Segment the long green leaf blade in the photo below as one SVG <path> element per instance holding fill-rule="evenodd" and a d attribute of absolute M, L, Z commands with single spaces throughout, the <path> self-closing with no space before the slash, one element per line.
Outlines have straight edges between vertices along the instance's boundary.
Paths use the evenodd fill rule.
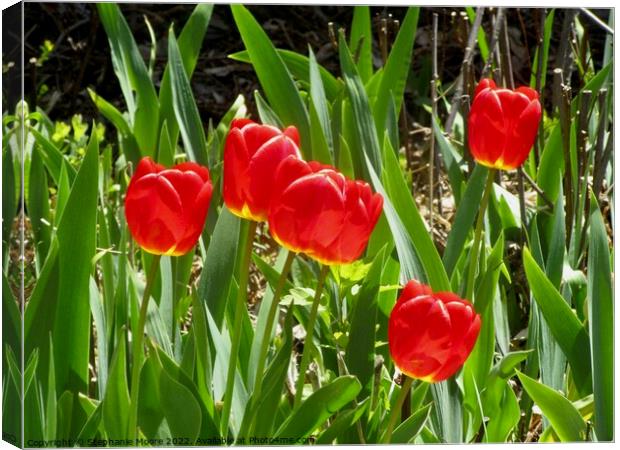
<path fill-rule="evenodd" d="M 592 392 L 592 378 L 590 366 L 590 342 L 585 328 L 579 321 L 577 317 L 534 260 L 529 250 L 525 248 L 523 252 L 523 261 L 527 278 L 535 299 L 540 308 L 551 331 L 570 363 L 577 388 L 582 394 L 586 395 Z"/>
<path fill-rule="evenodd" d="M 310 128 L 308 112 L 303 101 L 287 68 L 265 32 L 244 5 L 231 5 L 231 7 L 235 22 L 251 60 L 258 78 L 267 98 L 278 115 L 287 125 L 296 125 L 300 133 L 302 152 L 307 155 L 311 147 Z"/>
<path fill-rule="evenodd" d="M 613 401 L 614 396 L 613 377 L 614 368 L 613 359 L 613 343 L 612 338 L 614 334 L 613 321 L 613 299 L 611 266 L 607 234 L 604 222 L 595 197 L 591 195 L 592 212 L 590 216 L 590 232 L 588 256 L 588 312 L 591 341 L 593 384 L 595 411 L 594 423 L 597 439 L 601 441 L 613 441 L 614 410 Z"/>

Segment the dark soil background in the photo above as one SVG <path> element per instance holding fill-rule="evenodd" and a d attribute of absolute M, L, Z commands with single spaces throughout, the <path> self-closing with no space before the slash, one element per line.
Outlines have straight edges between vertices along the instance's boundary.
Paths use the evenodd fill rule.
<path fill-rule="evenodd" d="M 93 3 L 25 3 L 25 81 L 25 96 L 31 106 L 36 104 L 48 113 L 53 120 L 66 120 L 78 112 L 87 120 L 100 117 L 85 88 L 90 87 L 124 111 L 122 95 L 111 62 L 108 40 Z M 192 82 L 193 91 L 205 124 L 211 118 L 217 122 L 238 95 L 242 93 L 253 112 L 253 92 L 259 85 L 250 65 L 230 60 L 227 55 L 243 49 L 243 44 L 237 31 L 229 7 L 221 4 L 215 6 Z M 339 74 L 337 53 L 331 41 L 328 24 L 333 21 L 335 29 L 350 26 L 353 10 L 351 6 L 271 5 L 250 5 L 249 9 L 266 31 L 276 46 L 307 54 L 308 44 L 315 50 L 318 61 L 334 74 Z M 445 88 L 459 73 L 470 25 L 462 7 L 448 8 L 422 8 L 419 19 L 408 93 L 407 108 L 411 118 L 426 124 L 429 116 L 418 105 L 428 102 L 429 94 L 432 14 L 439 13 L 439 75 Z M 146 61 L 150 50 L 150 39 L 144 16 L 152 23 L 157 41 L 157 58 L 153 76 L 157 88 L 166 59 L 168 26 L 173 22 L 179 31 L 195 6 L 190 4 L 154 4 L 142 3 L 120 5 Z M 540 9 L 512 8 L 507 11 L 515 84 L 529 83 L 531 61 L 541 32 L 539 25 Z M 381 54 L 376 37 L 383 17 L 402 21 L 406 8 L 373 6 L 371 10 L 375 34 L 374 45 L 375 67 L 381 66 Z M 598 70 L 602 62 L 605 31 L 582 13 L 581 20 L 588 33 L 595 64 Z M 553 70 L 555 49 L 558 44 L 564 10 L 556 10 L 548 72 Z M 42 53 L 41 47 L 47 39 L 55 45 L 43 64 L 36 64 Z M 19 56 L 4 44 L 3 65 Z M 483 25 L 490 41 L 492 15 L 486 10 Z M 591 10 L 606 23 L 610 10 Z M 477 53 L 474 64 L 478 73 L 484 64 Z M 5 71 L 5 76 L 13 76 L 19 70 L 17 65 Z M 3 110 L 13 111 L 14 107 L 3 100 Z M 392 24 L 389 40 L 393 40 L 395 30 Z"/>

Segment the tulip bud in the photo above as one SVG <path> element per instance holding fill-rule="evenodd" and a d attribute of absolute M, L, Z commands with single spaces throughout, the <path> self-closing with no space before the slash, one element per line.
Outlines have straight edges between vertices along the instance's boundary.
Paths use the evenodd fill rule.
<path fill-rule="evenodd" d="M 212 184 L 210 180 L 208 169 L 193 162 L 181 163 L 168 170 L 145 156 L 139 163 L 128 187 L 125 199 L 125 215 L 130 232 L 138 244 L 149 253 L 178 256 L 189 252 L 197 242 L 203 229 L 212 193 Z"/>
<path fill-rule="evenodd" d="M 269 225 L 271 234 L 278 243 L 292 251 L 305 253 L 309 256 L 325 264 L 340 264 L 349 263 L 359 258 L 365 248 L 382 210 L 383 200 L 380 194 L 373 193 L 369 185 L 362 181 L 350 180 L 333 168 L 313 161 L 309 163 L 290 156 L 282 162 L 278 168 L 273 185 L 275 194 L 269 212 Z"/>
<path fill-rule="evenodd" d="M 542 111 L 537 92 L 529 87 L 521 87 L 515 90 L 497 88 L 493 80 L 489 79 L 482 79 L 476 89 L 468 120 L 468 141 L 470 150 L 474 159 L 479 163 L 491 168 L 510 170 L 520 167 L 527 158 L 536 138 Z"/>
<path fill-rule="evenodd" d="M 390 315 L 388 327 L 388 337 L 390 353 L 395 363 L 407 376 L 430 382 L 442 381 L 450 377 L 462 366 L 474 347 L 481 325 L 480 318 L 470 303 L 449 292 L 433 293 L 430 287 L 413 280 L 406 285 Z"/>
<path fill-rule="evenodd" d="M 265 221 L 272 195 L 273 177 L 276 170 L 281 161 L 288 156 L 301 157 L 299 149 L 299 136 L 295 127 L 289 127 L 283 131 L 269 125 L 260 125 L 248 119 L 237 119 L 232 122 L 225 144 L 224 157 L 223 196 L 226 205 L 230 211 L 240 217 L 256 221 Z"/>

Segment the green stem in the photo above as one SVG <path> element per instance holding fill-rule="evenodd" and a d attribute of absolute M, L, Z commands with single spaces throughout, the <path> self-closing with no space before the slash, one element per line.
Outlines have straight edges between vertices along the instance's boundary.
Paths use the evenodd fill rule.
<path fill-rule="evenodd" d="M 383 443 L 387 444 L 391 442 L 391 437 L 404 402 L 407 395 L 410 390 L 413 380 L 413 378 L 408 377 L 403 374 L 404 380 L 399 395 L 395 404 L 391 410 L 388 424 L 385 433 L 383 437 Z"/>
<path fill-rule="evenodd" d="M 301 402 L 303 392 L 303 388 L 305 380 L 305 374 L 309 365 L 312 352 L 314 328 L 317 316 L 320 299 L 326 277 L 329 271 L 329 266 L 323 265 L 321 269 L 316 288 L 309 319 L 306 328 L 306 335 L 301 363 L 300 364 L 298 378 L 296 384 L 295 400 L 294 405 L 296 409 Z"/>
<path fill-rule="evenodd" d="M 128 431 L 134 440 L 138 438 L 138 409 L 139 387 L 139 379 L 143 356 L 143 341 L 149 301 L 151 292 L 159 267 L 161 255 L 154 255 L 146 278 L 146 283 L 140 308 L 139 317 L 137 328 L 132 334 L 133 344 L 133 355 L 131 385 L 130 407 L 129 424 Z"/>
<path fill-rule="evenodd" d="M 243 312 L 246 307 L 247 290 L 249 270 L 253 241 L 257 226 L 257 222 L 252 221 L 249 223 L 248 232 L 246 238 L 245 247 L 240 264 L 239 284 L 236 301 L 230 357 L 227 374 L 226 385 L 220 425 L 223 437 L 228 435 L 229 422 L 234 390 L 235 376 L 241 337 Z"/>
<path fill-rule="evenodd" d="M 474 240 L 472 245 L 470 262 L 466 288 L 465 299 L 473 301 L 474 280 L 479 256 L 481 236 L 484 222 L 484 217 L 493 185 L 496 171 L 495 169 L 489 169 L 485 188 L 481 202 L 476 224 L 474 236 Z"/>
<path fill-rule="evenodd" d="M 270 339 L 272 330 L 279 304 L 281 295 L 287 280 L 289 272 L 296 255 L 295 252 L 289 251 L 276 286 L 268 314 L 259 352 L 257 366 L 255 374 L 253 394 L 252 393 L 253 403 L 259 401 L 262 388 L 262 377 L 266 362 Z M 248 435 L 252 435 L 256 417 L 256 413 L 252 417 L 248 432 Z"/>

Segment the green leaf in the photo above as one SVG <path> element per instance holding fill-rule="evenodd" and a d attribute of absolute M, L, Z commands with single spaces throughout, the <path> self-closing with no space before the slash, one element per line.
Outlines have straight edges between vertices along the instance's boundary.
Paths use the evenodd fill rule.
<path fill-rule="evenodd" d="M 264 124 L 272 125 L 280 129 L 284 129 L 284 125 L 278 116 L 273 110 L 262 96 L 257 89 L 254 93 L 255 98 L 258 112 L 260 120 Z"/>
<path fill-rule="evenodd" d="M 168 129 L 167 121 L 164 121 L 162 124 L 159 142 L 159 145 L 157 157 L 157 162 L 158 162 L 166 167 L 172 167 L 174 164 L 174 159 L 176 151 L 175 147 L 170 140 L 170 133 Z"/>
<path fill-rule="evenodd" d="M 365 399 L 364 401 L 358 404 L 355 408 L 340 412 L 327 429 L 320 434 L 314 443 L 316 445 L 325 445 L 332 444 L 335 439 L 341 440 L 345 433 L 357 422 L 358 422 L 367 410 L 370 404 L 370 399 Z"/>
<path fill-rule="evenodd" d="M 108 338 L 105 313 L 103 308 L 104 306 L 100 300 L 98 287 L 93 277 L 90 277 L 89 286 L 89 302 L 96 332 L 97 354 L 97 382 L 99 398 L 103 398 L 107 384 L 108 376 Z"/>
<path fill-rule="evenodd" d="M 436 248 L 429 234 L 427 225 L 419 212 L 401 171 L 395 152 L 391 147 L 389 139 L 385 138 L 383 156 L 384 164 L 384 170 L 382 178 L 386 189 L 415 249 L 417 255 L 423 267 L 430 285 L 436 291 L 446 291 L 450 290 L 449 280 Z"/>
<path fill-rule="evenodd" d="M 41 266 L 47 254 L 51 240 L 51 220 L 49 202 L 49 193 L 47 176 L 39 152 L 33 151 L 31 156 L 29 188 L 27 202 L 28 213 L 36 245 L 37 267 Z M 2 217 L 9 218 L 4 213 Z"/>
<path fill-rule="evenodd" d="M 401 25 L 383 70 L 375 101 L 373 107 L 373 113 L 376 126 L 377 134 L 382 135 L 388 112 L 390 100 L 393 99 L 397 118 L 402 104 L 404 91 L 411 64 L 413 46 L 415 38 L 420 7 L 410 7 Z"/>
<path fill-rule="evenodd" d="M 344 406 L 353 400 L 361 390 L 361 385 L 355 376 L 341 376 L 318 390 L 308 397 L 285 421 L 275 433 L 273 437 L 294 438 L 303 438 L 308 436 L 330 417 Z"/>
<path fill-rule="evenodd" d="M 209 24 L 213 8 L 213 4 L 198 4 L 187 21 L 180 34 L 178 40 L 178 45 L 179 53 L 183 62 L 183 66 L 188 79 L 191 79 L 194 70 L 196 66 L 201 47 Z M 176 146 L 179 128 L 176 119 L 173 103 L 173 99 L 170 72 L 170 60 L 164 70 L 159 93 L 160 111 L 160 122 L 163 130 L 164 123 L 167 123 L 167 132 L 169 137 L 169 141 L 173 148 Z"/>
<path fill-rule="evenodd" d="M 546 83 L 547 68 L 550 44 L 554 17 L 555 9 L 551 9 L 545 20 L 543 35 L 543 48 L 541 74 L 541 87 L 544 88 Z M 531 67 L 535 69 L 532 72 L 530 80 L 530 87 L 535 88 L 537 75 L 536 73 L 538 66 L 538 59 L 540 56 L 540 47 L 538 47 L 534 56 L 534 59 Z"/>
<path fill-rule="evenodd" d="M 87 88 L 90 97 L 104 117 L 108 119 L 122 135 L 127 137 L 132 135 L 131 129 L 129 124 L 118 109 L 113 105 L 98 95 L 94 90 Z"/>
<path fill-rule="evenodd" d="M 29 127 L 29 131 L 34 137 L 37 144 L 33 147 L 34 151 L 39 152 L 44 164 L 46 167 L 56 185 L 60 185 L 60 173 L 63 165 L 64 157 L 60 150 L 46 137 L 33 127 Z M 69 179 L 74 180 L 76 172 L 74 168 L 69 165 Z"/>
<path fill-rule="evenodd" d="M 259 436 L 267 436 L 272 435 L 278 406 L 281 399 L 282 389 L 285 384 L 290 361 L 293 343 L 292 326 L 292 312 L 293 308 L 289 308 L 285 321 L 284 332 L 284 341 L 269 366 L 263 377 L 260 398 L 256 398 L 252 395 L 248 404 L 252 407 L 247 407 L 244 416 L 242 425 L 239 432 L 239 436 L 246 436 L 247 427 L 250 420 L 256 420 L 251 434 Z"/>
<path fill-rule="evenodd" d="M 361 78 L 364 84 L 369 80 L 373 73 L 372 50 L 372 26 L 369 6 L 354 6 L 353 17 L 351 25 L 350 42 L 349 47 L 358 55 L 357 66 Z"/>
<path fill-rule="evenodd" d="M 282 49 L 276 49 L 277 53 L 285 64 L 289 72 L 298 80 L 308 85 L 311 84 L 309 76 L 309 58 L 296 52 Z M 335 77 L 324 67 L 319 65 L 319 72 L 325 89 L 326 95 L 329 101 L 333 101 L 342 89 L 342 82 Z M 248 63 L 253 63 L 248 52 L 245 50 L 229 55 L 229 58 L 238 61 Z"/>
<path fill-rule="evenodd" d="M 168 42 L 168 53 L 170 72 L 170 78 L 172 93 L 174 111 L 188 158 L 202 165 L 207 165 L 208 161 L 206 139 L 202 123 L 200 117 L 192 92 L 188 77 L 185 70 L 173 29 L 170 27 Z"/>
<path fill-rule="evenodd" d="M 391 442 L 393 444 L 405 444 L 413 441 L 417 435 L 421 432 L 422 428 L 425 424 L 430 414 L 432 403 L 429 403 L 418 410 L 399 425 L 394 431 L 392 435 Z"/>
<path fill-rule="evenodd" d="M 189 390 L 184 386 L 176 381 L 163 369 L 160 373 L 160 399 L 163 411 L 173 437 L 182 437 L 189 440 L 192 445 L 200 435 L 202 415 L 199 403 Z"/>
<path fill-rule="evenodd" d="M 322 80 L 319 71 L 319 67 L 314 54 L 311 48 L 309 48 L 310 96 L 310 112 L 313 149 L 312 150 L 313 158 L 327 164 L 333 164 L 334 145 L 331 126 L 329 106 L 328 105 Z"/>
<path fill-rule="evenodd" d="M 2 272 L 2 318 L 3 348 L 10 347 L 19 358 L 21 360 L 22 319 L 17 300 L 14 296 L 9 285 L 6 275 Z"/>
<path fill-rule="evenodd" d="M 558 190 L 564 170 L 564 156 L 561 139 L 561 127 L 559 121 L 549 134 L 542 152 L 537 174 L 536 181 L 539 186 L 545 193 L 549 200 L 553 202 L 557 201 Z M 596 100 L 599 90 L 607 83 L 607 79 L 610 72 L 613 61 L 603 68 L 581 89 L 580 94 L 586 90 L 592 91 L 592 103 Z M 575 95 L 571 103 L 571 113 L 574 115 L 579 106 L 578 102 L 582 95 Z M 539 199 L 539 204 L 543 203 L 542 199 Z"/>
<path fill-rule="evenodd" d="M 352 179 L 355 178 L 354 172 L 354 168 L 352 160 L 351 152 L 347 143 L 342 135 L 340 135 L 340 141 L 338 158 L 337 167 L 341 173 L 348 177 Z"/>
<path fill-rule="evenodd" d="M 226 304 L 234 271 L 234 265 L 236 259 L 240 226 L 240 219 L 228 211 L 227 207 L 223 207 L 219 216 L 205 259 L 205 266 L 201 274 L 198 286 L 198 298 L 205 301 L 218 327 L 221 328 L 225 316 Z"/>
<path fill-rule="evenodd" d="M 532 257 L 528 249 L 524 247 L 523 256 L 523 261 L 527 278 L 534 297 L 542 312 L 551 332 L 562 349 L 570 364 L 577 389 L 584 395 L 592 393 L 592 378 L 590 366 L 590 342 L 585 328 L 579 321 L 574 313 L 537 264 Z"/>
<path fill-rule="evenodd" d="M 349 342 L 345 356 L 346 365 L 351 375 L 356 375 L 362 386 L 362 397 L 371 394 L 373 389 L 372 384 L 375 367 L 375 338 L 377 322 L 377 298 L 384 261 L 385 247 L 376 254 L 376 255 L 366 277 L 363 282 L 350 315 Z"/>
<path fill-rule="evenodd" d="M 110 372 L 103 400 L 102 412 L 104 425 L 108 436 L 112 439 L 125 439 L 128 434 L 127 426 L 129 419 L 130 400 L 129 391 L 127 380 L 125 333 L 123 329 L 119 337 L 112 361 Z"/>
<path fill-rule="evenodd" d="M 431 391 L 434 403 L 434 407 L 431 413 L 431 421 L 434 429 L 443 442 L 452 443 L 462 442 L 463 438 L 463 416 L 464 412 L 462 406 L 463 401 L 461 389 L 454 377 L 441 382 L 431 384 Z"/>
<path fill-rule="evenodd" d="M 156 148 L 158 133 L 153 131 L 154 124 L 159 124 L 159 102 L 155 90 L 144 61 L 133 37 L 130 29 L 117 4 L 111 3 L 98 3 L 97 7 L 100 19 L 107 34 L 112 53 L 113 66 L 121 87 L 130 114 L 133 133 L 143 156 L 153 156 Z M 132 91 L 136 92 L 135 99 Z"/>
<path fill-rule="evenodd" d="M 15 187 L 15 178 L 12 150 L 10 147 L 3 148 L 2 163 L 2 231 L 3 249 L 8 249 L 11 230 L 13 225 L 13 220 L 17 213 L 17 195 Z M 7 269 L 3 260 L 3 269 Z"/>
<path fill-rule="evenodd" d="M 505 442 L 513 429 L 515 428 L 519 421 L 521 414 L 518 401 L 514 392 L 510 385 L 506 381 L 502 386 L 502 396 L 500 399 L 500 406 L 498 409 L 497 414 L 491 415 L 486 427 L 487 433 L 486 442 Z M 484 412 L 488 415 L 488 410 Z"/>
<path fill-rule="evenodd" d="M 381 159 L 379 137 L 375 122 L 378 126 L 386 121 L 378 122 L 372 117 L 369 100 L 345 40 L 342 32 L 339 37 L 339 49 L 340 63 L 344 78 L 346 89 L 351 105 L 354 118 L 357 141 L 362 151 L 361 154 L 352 151 L 352 156 L 357 162 L 357 166 L 364 167 L 364 156 L 369 158 L 376 173 L 380 173 L 381 167 Z"/>
<path fill-rule="evenodd" d="M 586 425 L 578 410 L 574 407 L 572 403 L 558 392 L 517 371 L 517 374 L 524 388 L 541 410 L 544 416 L 547 417 L 557 434 L 563 442 L 569 442 L 582 441 L 585 439 Z"/>
<path fill-rule="evenodd" d="M 113 124 L 119 133 L 120 146 L 127 160 L 137 164 L 140 158 L 140 152 L 138 144 L 129 124 L 121 112 L 114 106 L 101 97 L 88 87 L 89 95 L 103 116 Z"/>
<path fill-rule="evenodd" d="M 98 153 L 99 149 L 96 133 L 93 133 L 80 169 L 75 180 L 58 226 L 57 234 L 58 244 L 58 293 L 57 308 L 55 312 L 53 339 L 55 347 L 55 361 L 57 372 L 57 390 L 62 391 L 67 389 L 86 392 L 88 384 L 88 369 L 90 345 L 90 323 L 89 282 L 91 269 L 96 243 L 96 220 L 98 176 Z"/>
<path fill-rule="evenodd" d="M 443 261 L 447 274 L 451 276 L 459 258 L 461 256 L 467 237 L 472 229 L 482 196 L 484 189 L 488 171 L 484 166 L 477 164 L 474 169 L 470 177 L 461 200 L 457 209 L 453 224 L 449 233 L 445 251 L 443 257 Z"/>
<path fill-rule="evenodd" d="M 613 357 L 613 297 L 610 252 L 605 224 L 595 197 L 591 194 L 590 231 L 588 253 L 588 311 L 593 374 L 593 384 L 595 411 L 594 421 L 597 440 L 602 441 L 613 441 L 614 408 L 613 403 L 613 374 L 614 370 Z"/>
<path fill-rule="evenodd" d="M 485 34 L 483 27 L 480 27 L 478 31 L 476 41 L 478 45 L 480 52 L 481 57 L 483 61 L 487 61 L 488 53 L 489 52 Z M 476 12 L 473 7 L 465 7 L 469 19 L 472 26 L 475 21 Z"/>
<path fill-rule="evenodd" d="M 369 159 L 366 156 L 366 166 L 370 174 L 371 181 L 376 191 L 383 196 L 384 201 L 383 210 L 391 231 L 396 248 L 400 265 L 400 279 L 402 283 L 406 283 L 410 279 L 414 278 L 423 282 L 427 281 L 426 274 L 416 254 L 408 234 L 401 219 L 395 209 L 388 195 L 379 178 L 375 172 Z"/>
<path fill-rule="evenodd" d="M 79 441 L 86 442 L 90 439 L 94 439 L 98 431 L 101 422 L 103 417 L 102 408 L 102 402 L 100 402 L 92 413 L 89 417 L 80 431 L 77 437 L 76 441 L 81 442 Z"/>
<path fill-rule="evenodd" d="M 210 396 L 203 401 L 194 382 L 161 348 L 157 348 L 150 342 L 150 348 L 153 355 L 157 354 L 157 365 L 161 364 L 160 393 L 160 399 L 166 420 L 170 423 L 169 415 L 180 409 L 185 401 L 191 404 L 189 410 L 175 419 L 179 428 L 184 427 L 185 429 L 179 429 L 179 433 L 187 431 L 187 435 L 175 433 L 171 426 L 172 435 L 187 437 L 193 442 L 193 431 L 195 426 L 199 424 L 198 431 L 202 436 L 214 436 L 219 432 L 213 415 L 214 411 L 213 401 Z M 188 423 L 184 424 L 179 423 L 182 417 Z M 194 406 L 198 407 L 199 414 L 195 414 Z M 164 374 L 168 377 L 168 381 L 164 382 Z M 179 392 L 179 398 L 175 398 L 175 392 Z M 164 398 L 166 392 L 170 394 L 168 398 Z M 168 404 L 170 411 L 165 411 Z"/>
<path fill-rule="evenodd" d="M 433 117 L 432 121 L 436 140 L 448 173 L 448 176 L 457 207 L 459 205 L 463 194 L 463 186 L 465 182 L 462 170 L 459 166 L 462 159 L 461 157 L 448 140 L 440 128 L 436 118 Z"/>
<path fill-rule="evenodd" d="M 297 125 L 301 139 L 302 152 L 307 154 L 311 146 L 309 116 L 303 101 L 286 66 L 261 26 L 243 5 L 230 5 L 238 29 L 249 55 L 257 76 L 268 100 L 280 118 L 284 121 L 285 125 Z"/>

